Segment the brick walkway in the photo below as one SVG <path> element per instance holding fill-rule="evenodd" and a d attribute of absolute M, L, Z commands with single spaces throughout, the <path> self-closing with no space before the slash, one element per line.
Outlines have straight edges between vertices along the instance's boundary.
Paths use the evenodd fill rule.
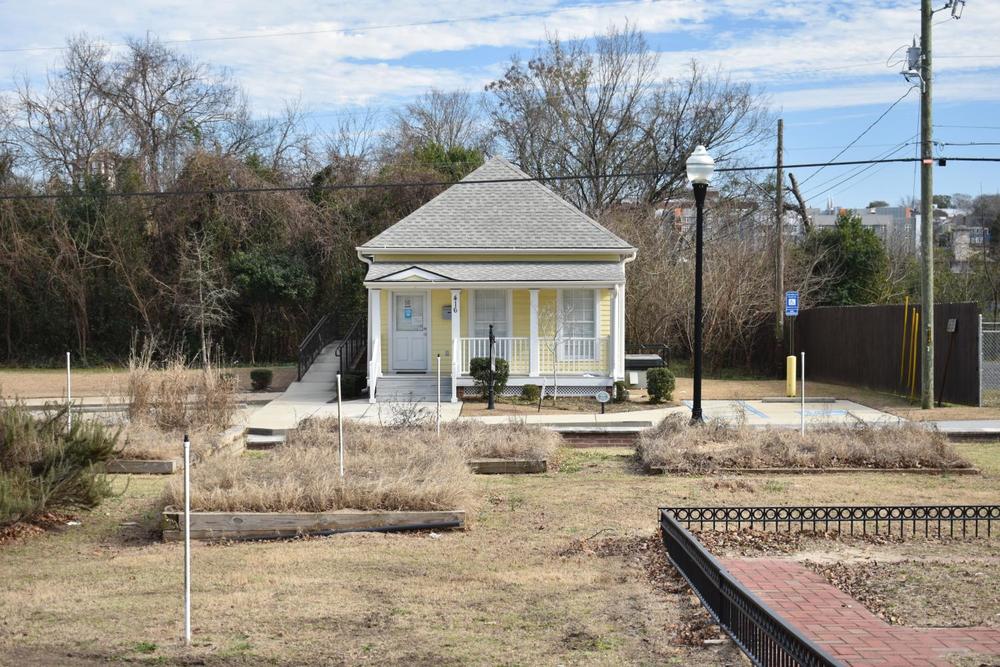
<path fill-rule="evenodd" d="M 793 561 L 778 559 L 719 559 L 725 568 L 774 610 L 836 658 L 853 667 L 870 666 L 952 665 L 944 656 L 970 653 L 1000 656 L 1000 628 L 977 627 L 965 628 L 910 628 L 890 625 L 870 612 L 859 602 L 830 584 L 822 577 Z"/>

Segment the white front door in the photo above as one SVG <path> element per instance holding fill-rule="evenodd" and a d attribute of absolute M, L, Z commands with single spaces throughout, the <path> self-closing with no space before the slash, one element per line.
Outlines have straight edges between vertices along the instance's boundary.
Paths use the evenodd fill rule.
<path fill-rule="evenodd" d="M 393 357 L 393 370 L 398 371 L 426 371 L 428 367 L 427 362 L 427 336 L 426 295 L 422 293 L 396 293 L 393 298 L 394 318 Z"/>

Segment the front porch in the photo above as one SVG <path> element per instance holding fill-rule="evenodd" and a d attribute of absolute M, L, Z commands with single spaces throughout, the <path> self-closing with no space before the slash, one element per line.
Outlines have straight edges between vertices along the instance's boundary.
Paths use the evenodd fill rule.
<path fill-rule="evenodd" d="M 489 356 L 488 326 L 494 326 L 496 358 L 506 360 L 509 366 L 508 394 L 518 394 L 526 383 L 540 386 L 548 394 L 589 396 L 624 378 L 623 285 L 557 287 L 548 285 L 525 287 L 440 288 L 418 283 L 414 285 L 394 285 L 391 289 L 369 288 L 369 348 L 368 382 L 371 402 L 423 388 L 429 400 L 436 394 L 439 362 L 445 401 L 457 402 L 464 391 L 475 384 L 470 372 L 471 359 Z"/>

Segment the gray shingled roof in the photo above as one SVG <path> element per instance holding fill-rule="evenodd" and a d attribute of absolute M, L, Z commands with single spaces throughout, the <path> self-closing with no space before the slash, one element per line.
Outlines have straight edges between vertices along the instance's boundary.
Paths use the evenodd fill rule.
<path fill-rule="evenodd" d="M 622 282 L 625 277 L 621 263 L 617 262 L 407 262 L 377 262 L 370 266 L 365 281 L 392 280 L 393 275 L 411 268 L 421 269 L 440 276 L 440 282 L 542 282 L 565 281 Z"/>
<path fill-rule="evenodd" d="M 530 178 L 525 173 L 503 158 L 493 157 L 462 180 L 360 247 L 363 251 L 390 248 L 549 249 L 594 249 L 633 250 L 631 246 L 537 181 L 495 182 L 468 185 L 472 182 Z"/>

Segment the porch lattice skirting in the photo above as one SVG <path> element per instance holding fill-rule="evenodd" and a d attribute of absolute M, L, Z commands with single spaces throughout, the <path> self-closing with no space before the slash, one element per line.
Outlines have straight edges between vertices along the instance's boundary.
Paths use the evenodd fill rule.
<path fill-rule="evenodd" d="M 548 383 L 544 388 L 544 396 L 549 397 L 554 395 L 564 397 L 594 397 L 598 391 L 605 389 L 604 387 L 588 386 L 569 386 L 559 385 L 555 387 Z M 500 395 L 503 396 L 519 396 L 522 392 L 522 387 L 520 386 L 506 386 Z M 464 396 L 469 397 L 481 397 L 479 393 L 475 387 L 465 387 L 463 391 Z M 542 382 L 536 382 L 537 386 L 542 390 Z M 538 381 L 539 378 L 532 378 Z"/>

